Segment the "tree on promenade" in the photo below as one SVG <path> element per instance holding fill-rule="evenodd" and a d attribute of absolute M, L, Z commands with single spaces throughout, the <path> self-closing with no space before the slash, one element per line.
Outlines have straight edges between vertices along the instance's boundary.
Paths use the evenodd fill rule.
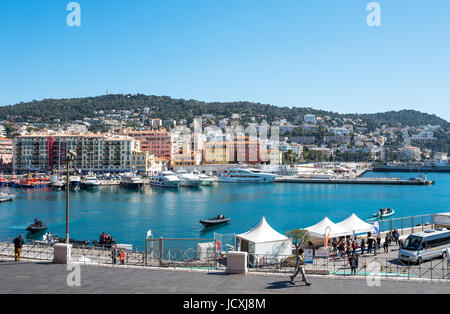
<path fill-rule="evenodd" d="M 310 236 L 308 231 L 303 229 L 294 229 L 292 230 L 287 232 L 286 235 L 287 237 L 292 239 L 294 243 L 296 250 L 298 250 L 299 246 L 303 244 L 305 244 L 309 242 Z"/>

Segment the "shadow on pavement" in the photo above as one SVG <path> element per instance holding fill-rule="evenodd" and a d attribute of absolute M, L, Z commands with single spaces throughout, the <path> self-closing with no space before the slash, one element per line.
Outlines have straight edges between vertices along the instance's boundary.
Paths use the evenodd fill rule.
<path fill-rule="evenodd" d="M 293 288 L 300 285 L 297 285 L 299 284 L 293 285 L 288 281 L 279 281 L 277 282 L 273 282 L 269 283 L 269 287 L 268 285 L 265 289 L 275 290 L 276 289 L 280 289 Z"/>

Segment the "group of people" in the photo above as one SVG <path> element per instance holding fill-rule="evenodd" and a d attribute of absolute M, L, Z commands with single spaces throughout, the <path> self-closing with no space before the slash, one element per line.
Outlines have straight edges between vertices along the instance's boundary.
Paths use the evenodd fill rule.
<path fill-rule="evenodd" d="M 41 227 L 43 226 L 43 222 L 37 218 L 35 218 L 34 221 L 34 227 Z"/>
<path fill-rule="evenodd" d="M 104 245 L 109 245 L 114 244 L 116 243 L 114 239 L 110 234 L 107 234 L 104 232 L 100 235 L 99 244 Z"/>
<path fill-rule="evenodd" d="M 360 254 L 363 255 L 366 253 L 370 254 L 371 253 L 377 254 L 377 250 L 381 250 L 381 243 L 382 241 L 379 235 L 375 236 L 368 232 L 367 239 L 363 237 L 358 237 L 351 240 L 350 238 L 344 239 L 339 240 L 333 239 L 332 244 L 334 256 L 342 256 L 346 255 L 350 259 L 351 254 L 356 252 L 357 248 L 360 247 Z M 392 230 L 394 231 L 390 231 L 386 234 L 383 246 L 384 253 L 389 253 L 389 248 L 392 242 L 401 247 L 402 243 L 399 239 L 400 235 L 397 229 Z"/>
<path fill-rule="evenodd" d="M 125 263 L 126 255 L 124 251 L 118 249 L 117 245 L 113 247 L 111 252 L 112 262 L 113 264 L 117 264 L 118 259 L 120 263 L 122 265 L 126 264 Z"/>

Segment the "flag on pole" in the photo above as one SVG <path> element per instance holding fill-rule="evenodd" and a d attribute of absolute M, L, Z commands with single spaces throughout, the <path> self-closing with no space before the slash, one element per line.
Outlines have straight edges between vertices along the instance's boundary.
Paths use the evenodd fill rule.
<path fill-rule="evenodd" d="M 376 221 L 374 223 L 374 228 L 376 235 L 380 235 L 380 230 L 379 223 L 380 222 Z"/>

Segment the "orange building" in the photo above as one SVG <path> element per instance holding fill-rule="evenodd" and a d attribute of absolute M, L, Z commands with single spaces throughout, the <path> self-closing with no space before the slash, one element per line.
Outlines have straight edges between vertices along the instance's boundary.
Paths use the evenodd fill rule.
<path fill-rule="evenodd" d="M 207 142 L 204 144 L 203 159 L 204 164 L 219 164 L 238 163 L 240 162 L 248 164 L 257 164 L 262 163 L 261 157 L 260 144 L 257 140 L 251 141 L 248 136 L 243 136 L 241 137 L 237 137 L 232 140 L 217 142 Z"/>

